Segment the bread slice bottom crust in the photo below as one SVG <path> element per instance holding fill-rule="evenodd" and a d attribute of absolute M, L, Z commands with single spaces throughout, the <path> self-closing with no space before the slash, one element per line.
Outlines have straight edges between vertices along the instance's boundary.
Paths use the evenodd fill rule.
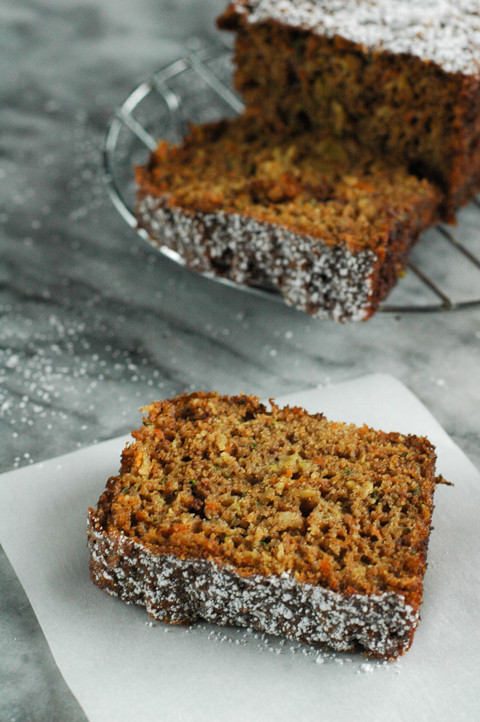
<path fill-rule="evenodd" d="M 290 574 L 264 576 L 257 574 L 242 576 L 231 568 L 203 559 L 183 559 L 173 554 L 154 554 L 143 545 L 120 533 L 108 533 L 102 528 L 98 515 L 91 509 L 89 513 L 88 532 L 91 578 L 98 587 L 126 602 L 145 606 L 152 618 L 158 621 L 186 625 L 201 619 L 218 625 L 244 627 L 320 647 L 328 647 L 340 652 L 364 650 L 371 657 L 394 660 L 410 647 L 420 614 L 406 603 L 402 595 L 392 592 L 368 595 L 360 594 L 345 595 L 315 585 L 300 583 Z"/>

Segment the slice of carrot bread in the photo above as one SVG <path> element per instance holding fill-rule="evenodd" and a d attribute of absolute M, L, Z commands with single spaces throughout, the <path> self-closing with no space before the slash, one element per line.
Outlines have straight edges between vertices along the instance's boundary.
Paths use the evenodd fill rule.
<path fill-rule="evenodd" d="M 237 31 L 235 83 L 250 109 L 255 109 L 272 122 L 291 130 L 308 127 L 331 131 L 340 137 L 353 136 L 378 154 L 403 160 L 413 171 L 439 183 L 445 194 L 443 213 L 448 220 L 457 208 L 470 199 L 480 186 L 480 67 L 478 49 L 480 42 L 480 19 L 478 3 L 467 0 L 423 0 L 420 4 L 407 0 L 281 0 L 234 0 L 219 21 L 222 27 Z"/>
<path fill-rule="evenodd" d="M 190 623 L 200 618 L 216 624 L 243 626 L 338 650 L 362 649 L 374 657 L 396 658 L 409 648 L 418 622 L 435 490 L 435 452 L 427 439 L 329 421 L 320 414 L 310 415 L 301 408 L 264 407 L 255 396 L 229 396 L 198 392 L 147 405 L 142 428 L 132 434 L 135 440 L 124 449 L 120 474 L 110 478 L 96 510 L 90 509 L 88 530 L 91 578 L 97 586 L 124 600 L 144 605 L 155 619 L 179 624 Z"/>
<path fill-rule="evenodd" d="M 409 174 L 402 165 L 379 158 L 351 139 L 340 140 L 314 131 L 292 134 L 275 130 L 254 114 L 246 114 L 236 119 L 193 128 L 180 147 L 161 142 L 148 165 L 137 169 L 137 219 L 155 242 L 178 252 L 191 269 L 222 276 L 241 284 L 260 285 L 277 289 L 289 303 L 318 317 L 344 321 L 369 318 L 405 268 L 409 251 L 421 232 L 436 221 L 441 193 L 429 183 Z"/>

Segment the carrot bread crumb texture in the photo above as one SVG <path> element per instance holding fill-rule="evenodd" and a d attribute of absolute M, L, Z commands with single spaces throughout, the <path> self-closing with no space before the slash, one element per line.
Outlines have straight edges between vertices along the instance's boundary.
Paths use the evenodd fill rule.
<path fill-rule="evenodd" d="M 458 207 L 469 200 L 480 186 L 480 66 L 478 56 L 480 37 L 480 18 L 477 4 L 467 0 L 425 0 L 416 4 L 408 0 L 372 0 L 368 2 L 319 0 L 233 0 L 219 21 L 220 26 L 236 32 L 236 85 L 250 110 L 254 109 L 279 126 L 299 129 L 308 126 L 333 132 L 339 137 L 353 136 L 380 155 L 400 159 L 416 172 L 439 184 L 444 191 L 443 214 L 450 219 Z"/>
<path fill-rule="evenodd" d="M 216 623 L 249 626 L 315 644 L 326 644 L 340 650 L 361 647 L 373 656 L 396 657 L 410 646 L 419 616 L 435 485 L 435 451 L 426 439 L 337 423 L 297 408 L 265 408 L 256 397 L 195 393 L 148 405 L 142 429 L 133 432 L 134 441 L 124 449 L 120 474 L 110 479 L 96 511 L 90 510 L 89 522 L 90 566 L 93 582 L 111 593 L 146 606 L 154 618 L 187 624 L 199 617 Z"/>
<path fill-rule="evenodd" d="M 404 270 L 409 252 L 423 230 L 437 220 L 440 192 L 427 181 L 418 179 L 397 162 L 380 158 L 352 139 L 343 140 L 313 131 L 289 135 L 266 124 L 260 116 L 246 114 L 234 120 L 193 127 L 180 147 L 160 143 L 148 166 L 137 169 L 138 201 L 136 215 L 153 240 L 178 252 L 192 269 L 228 278 L 238 283 L 271 287 L 281 292 L 288 303 L 319 317 L 341 321 L 369 318 Z"/>

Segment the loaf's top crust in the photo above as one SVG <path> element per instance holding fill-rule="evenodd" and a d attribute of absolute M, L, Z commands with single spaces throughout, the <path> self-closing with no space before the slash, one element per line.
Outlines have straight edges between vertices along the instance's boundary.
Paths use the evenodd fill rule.
<path fill-rule="evenodd" d="M 471 0 L 383 0 L 234 0 L 230 6 L 230 11 L 234 11 L 250 23 L 259 23 L 273 20 L 292 27 L 311 31 L 316 34 L 332 37 L 337 35 L 375 52 L 386 50 L 398 54 L 405 53 L 436 64 L 446 72 L 478 75 L 480 71 L 480 4 Z"/>

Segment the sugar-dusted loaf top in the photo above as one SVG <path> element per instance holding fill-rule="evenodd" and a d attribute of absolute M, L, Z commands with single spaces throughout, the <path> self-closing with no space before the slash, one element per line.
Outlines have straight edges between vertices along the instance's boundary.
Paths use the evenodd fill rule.
<path fill-rule="evenodd" d="M 252 23 L 274 20 L 293 27 L 310 30 L 328 37 L 339 35 L 351 41 L 365 46 L 372 51 L 386 50 L 396 53 L 407 53 L 426 61 L 434 62 L 447 72 L 459 72 L 469 75 L 480 73 L 480 2 L 472 0 L 238 0 L 233 0 L 230 6 Z"/>

